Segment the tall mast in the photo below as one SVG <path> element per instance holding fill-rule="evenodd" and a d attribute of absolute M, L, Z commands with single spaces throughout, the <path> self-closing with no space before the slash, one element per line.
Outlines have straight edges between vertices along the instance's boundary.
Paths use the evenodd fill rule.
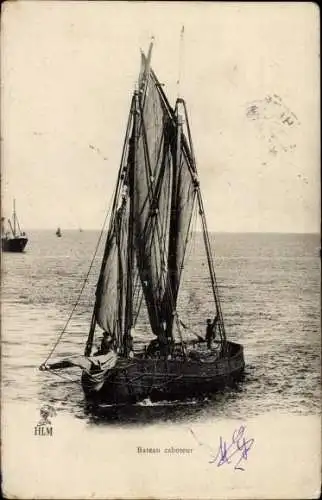
<path fill-rule="evenodd" d="M 176 106 L 175 114 L 176 118 L 175 122 L 176 126 L 176 137 L 175 152 L 173 164 L 173 171 L 172 190 L 171 203 L 170 226 L 170 231 L 172 234 L 176 234 L 178 230 L 177 211 L 176 203 L 178 183 L 178 173 L 180 168 L 181 152 L 182 117 L 179 113 L 179 108 Z M 168 260 L 170 276 L 169 277 L 169 294 L 168 298 L 169 302 L 168 306 L 171 314 L 169 323 L 167 326 L 167 335 L 173 339 L 173 324 L 175 309 L 174 311 L 175 306 L 173 298 L 173 294 L 175 291 L 177 284 L 177 244 L 176 239 L 170 237 L 169 242 L 169 255 Z M 178 330 L 182 342 L 181 330 L 178 324 Z"/>
<path fill-rule="evenodd" d="M 182 117 L 179 112 L 179 107 L 180 106 L 176 105 L 176 129 L 177 133 L 176 146 L 176 158 L 174 164 L 173 187 L 173 193 L 176 197 L 178 174 L 180 168 L 181 156 L 182 152 L 181 151 L 181 147 L 182 129 L 183 121 Z M 182 335 L 181 329 L 177 314 L 175 314 L 176 324 L 177 322 L 177 327 L 180 338 L 184 356 L 186 356 L 186 352 L 183 340 Z M 175 215 L 174 216 L 177 222 L 177 214 L 172 212 L 171 216 Z M 175 259 L 175 263 L 177 260 L 177 255 L 175 253 Z M 172 203 L 172 210 L 173 212 L 174 203 Z M 175 273 L 177 273 L 177 269 L 175 269 Z M 172 284 L 170 281 L 170 285 L 172 288 Z M 173 337 L 173 333 L 171 330 L 171 334 Z M 177 226 L 175 230 L 178 230 Z M 171 326 L 172 329 L 172 323 Z"/>
<path fill-rule="evenodd" d="M 134 257 L 134 249 L 133 245 L 134 237 L 134 172 L 136 168 L 137 158 L 136 150 L 137 146 L 138 136 L 138 92 L 135 92 L 132 103 L 133 123 L 132 139 L 130 147 L 130 157 L 128 177 L 129 199 L 129 222 L 128 231 L 127 254 L 127 285 L 126 300 L 125 323 L 125 329 L 123 337 L 123 353 L 125 357 L 127 357 L 130 349 L 129 342 L 131 333 L 131 329 L 133 325 L 133 279 Z"/>

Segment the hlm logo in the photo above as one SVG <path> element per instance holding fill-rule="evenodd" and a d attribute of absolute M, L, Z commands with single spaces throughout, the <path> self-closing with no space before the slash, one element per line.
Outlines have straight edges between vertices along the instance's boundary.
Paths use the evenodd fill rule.
<path fill-rule="evenodd" d="M 52 406 L 48 405 L 45 405 L 41 407 L 40 411 L 40 415 L 41 417 L 34 429 L 34 435 L 39 436 L 52 436 L 53 434 L 53 428 L 51 424 L 51 420 L 48 418 L 56 415 L 56 411 L 55 410 Z"/>
<path fill-rule="evenodd" d="M 42 426 L 38 424 L 36 425 L 34 429 L 34 434 L 37 436 L 52 436 L 53 434 L 53 430 L 52 426 Z"/>

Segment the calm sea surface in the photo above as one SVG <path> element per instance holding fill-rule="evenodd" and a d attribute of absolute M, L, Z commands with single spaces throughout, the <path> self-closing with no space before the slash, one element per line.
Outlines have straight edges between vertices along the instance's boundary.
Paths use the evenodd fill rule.
<path fill-rule="evenodd" d="M 228 338 L 243 343 L 245 351 L 246 373 L 245 380 L 237 389 L 216 395 L 205 402 L 186 405 L 153 405 L 146 403 L 131 410 L 126 418 L 131 421 L 150 419 L 195 419 L 213 415 L 230 418 L 255 416 L 274 411 L 306 415 L 320 413 L 320 241 L 318 235 L 246 234 L 219 234 L 210 236 L 215 254 L 215 264 Z M 88 413 L 79 381 L 79 371 L 61 372 L 61 376 L 38 371 L 38 366 L 44 361 L 66 322 L 77 299 L 94 253 L 99 234 L 95 231 L 63 231 L 63 238 L 56 238 L 54 231 L 29 232 L 29 242 L 24 254 L 2 254 L 2 397 L 9 402 L 52 403 L 57 410 L 79 418 L 90 419 L 99 422 L 105 415 Z M 191 258 L 184 271 L 181 299 L 178 310 L 191 335 L 205 332 L 205 318 L 213 316 L 214 310 L 201 234 L 197 234 L 191 247 Z M 56 360 L 61 356 L 82 354 L 88 333 L 102 252 L 100 247 L 80 301 L 64 335 L 52 358 Z M 146 339 L 146 321 L 143 315 L 143 323 L 138 328 L 138 341 Z"/>

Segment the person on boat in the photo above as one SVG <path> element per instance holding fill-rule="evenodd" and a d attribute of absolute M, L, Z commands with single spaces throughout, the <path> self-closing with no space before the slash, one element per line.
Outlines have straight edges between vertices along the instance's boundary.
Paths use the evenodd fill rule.
<path fill-rule="evenodd" d="M 154 338 L 149 344 L 147 348 L 146 349 L 146 356 L 149 357 L 154 357 L 160 350 L 159 338 Z"/>
<path fill-rule="evenodd" d="M 103 336 L 99 350 L 95 353 L 95 356 L 102 355 L 106 354 L 112 350 L 113 346 L 113 340 L 111 336 L 108 332 L 104 331 L 103 334 Z"/>
<path fill-rule="evenodd" d="M 212 346 L 212 342 L 215 340 L 216 334 L 216 325 L 218 321 L 218 316 L 217 314 L 213 322 L 208 318 L 207 320 L 206 335 L 205 339 L 207 343 L 207 348 L 210 350 Z"/>

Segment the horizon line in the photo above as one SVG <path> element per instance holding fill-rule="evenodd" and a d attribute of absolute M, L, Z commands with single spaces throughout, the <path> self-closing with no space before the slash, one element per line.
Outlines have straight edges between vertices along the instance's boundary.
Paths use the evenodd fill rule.
<path fill-rule="evenodd" d="M 254 230 L 208 230 L 209 233 L 226 234 L 313 234 L 320 235 L 321 231 L 290 231 L 276 230 L 262 230 L 258 231 Z M 84 227 L 74 228 L 66 227 L 66 228 L 59 226 L 62 231 L 73 231 L 80 232 L 89 231 L 93 231 L 97 232 L 103 230 L 100 228 L 88 228 Z M 25 232 L 32 231 L 56 231 L 58 226 L 56 227 L 43 227 L 25 228 Z M 202 233 L 202 230 L 191 231 L 197 233 Z M 108 229 L 107 228 L 102 231 L 107 233 Z"/>

